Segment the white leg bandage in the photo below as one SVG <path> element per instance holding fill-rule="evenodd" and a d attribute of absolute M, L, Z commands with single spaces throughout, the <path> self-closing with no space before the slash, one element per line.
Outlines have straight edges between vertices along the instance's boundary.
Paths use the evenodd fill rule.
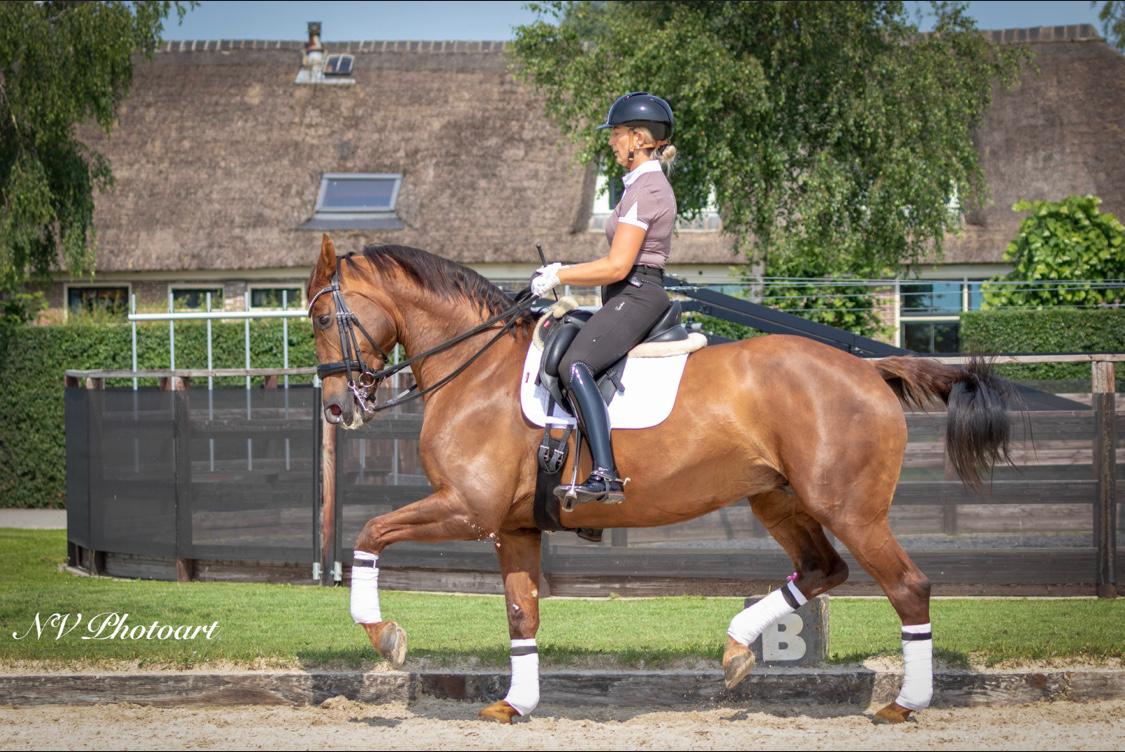
<path fill-rule="evenodd" d="M 350 598 L 350 608 L 353 621 L 358 624 L 369 624 L 382 621 L 378 593 L 378 580 L 377 555 L 363 551 L 355 550 L 353 556 Z"/>
<path fill-rule="evenodd" d="M 932 641 L 931 624 L 903 625 L 902 640 L 904 663 L 904 675 L 902 687 L 896 701 L 900 706 L 913 710 L 921 710 L 929 706 L 933 695 L 932 660 Z"/>
<path fill-rule="evenodd" d="M 511 683 L 509 691 L 504 699 L 523 716 L 533 711 L 539 702 L 539 661 L 535 639 L 512 639 L 511 644 Z"/>
<path fill-rule="evenodd" d="M 764 598 L 735 616 L 730 623 L 728 635 L 744 645 L 750 645 L 756 639 L 772 624 L 782 617 L 795 611 L 808 601 L 793 582 L 787 582 L 784 586 L 772 592 Z"/>

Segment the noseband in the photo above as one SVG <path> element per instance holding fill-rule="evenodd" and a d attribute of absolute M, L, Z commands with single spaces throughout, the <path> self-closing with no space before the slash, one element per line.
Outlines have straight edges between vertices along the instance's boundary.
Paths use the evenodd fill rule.
<path fill-rule="evenodd" d="M 325 294 L 331 293 L 336 310 L 336 316 L 343 360 L 318 365 L 317 374 L 320 379 L 339 373 L 346 373 L 348 389 L 367 415 L 390 408 L 440 388 L 457 376 L 514 326 L 522 313 L 530 308 L 537 298 L 528 291 L 519 293 L 513 306 L 477 326 L 426 351 L 410 357 L 388 368 L 389 356 L 363 326 L 354 312 L 347 306 L 342 293 L 340 272 L 342 259 L 338 259 L 330 285 L 321 289 L 310 298 L 308 312 L 309 317 L 317 300 Z M 449 348 L 487 329 L 506 318 L 503 326 L 481 349 L 455 370 L 425 389 L 419 389 L 416 384 L 382 405 L 377 404 L 377 388 L 384 380 L 421 359 Z M 355 332 L 357 328 L 382 360 L 382 368 L 376 371 L 364 361 Z"/>

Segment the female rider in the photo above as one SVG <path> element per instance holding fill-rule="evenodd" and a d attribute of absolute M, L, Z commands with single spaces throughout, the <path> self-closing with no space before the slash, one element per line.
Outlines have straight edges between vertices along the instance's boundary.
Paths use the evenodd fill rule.
<path fill-rule="evenodd" d="M 532 292 L 541 297 L 559 284 L 602 286 L 602 306 L 583 326 L 561 361 L 559 371 L 570 404 L 591 447 L 593 470 L 585 482 L 575 488 L 579 502 L 596 501 L 618 503 L 624 500 L 624 486 L 614 462 L 607 408 L 596 386 L 596 378 L 640 342 L 671 303 L 663 287 L 663 272 L 670 252 L 671 238 L 677 214 L 676 199 L 661 164 L 671 165 L 676 149 L 669 143 L 674 125 L 672 110 L 665 100 L 645 92 L 633 92 L 620 97 L 611 105 L 605 122 L 597 129 L 612 129 L 608 140 L 617 162 L 629 171 L 624 177 L 625 192 L 604 225 L 610 248 L 608 255 L 590 262 L 567 266 L 556 263 L 539 268 L 531 283 Z M 571 490 L 569 486 L 558 486 L 554 494 L 561 498 Z"/>

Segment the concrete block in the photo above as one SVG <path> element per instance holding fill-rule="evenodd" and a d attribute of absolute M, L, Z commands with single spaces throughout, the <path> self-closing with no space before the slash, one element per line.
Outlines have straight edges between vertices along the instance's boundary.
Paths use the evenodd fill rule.
<path fill-rule="evenodd" d="M 784 617 L 765 631 L 751 646 L 759 665 L 785 667 L 810 667 L 821 666 L 826 662 L 828 653 L 829 596 L 823 595 L 810 600 L 794 613 Z M 749 607 L 765 596 L 756 596 L 745 599 L 745 606 Z"/>

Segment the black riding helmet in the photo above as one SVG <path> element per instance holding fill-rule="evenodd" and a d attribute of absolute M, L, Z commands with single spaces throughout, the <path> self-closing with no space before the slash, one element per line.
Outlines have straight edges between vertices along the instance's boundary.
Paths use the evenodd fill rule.
<path fill-rule="evenodd" d="M 632 92 L 619 97 L 609 109 L 605 123 L 598 125 L 597 130 L 619 126 L 641 126 L 649 128 L 653 137 L 658 141 L 670 139 L 674 128 L 674 121 L 672 109 L 664 99 L 646 92 Z"/>

